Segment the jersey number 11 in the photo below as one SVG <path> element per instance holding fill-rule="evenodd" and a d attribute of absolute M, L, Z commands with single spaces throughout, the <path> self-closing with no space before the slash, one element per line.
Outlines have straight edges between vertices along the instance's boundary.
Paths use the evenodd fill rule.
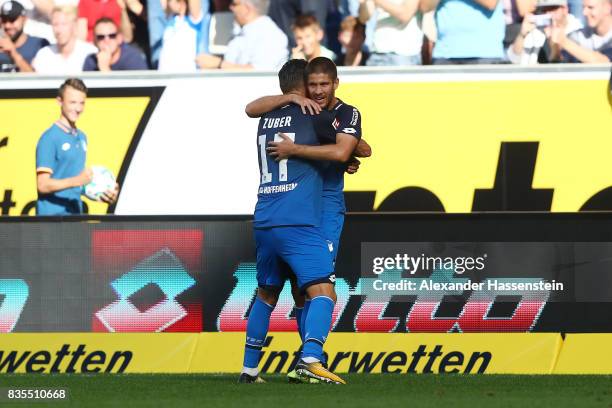
<path fill-rule="evenodd" d="M 258 138 L 258 142 L 260 150 L 261 168 L 261 184 L 264 184 L 272 182 L 272 173 L 269 172 L 268 161 L 269 159 L 271 165 L 277 163 L 278 165 L 279 181 L 288 181 L 288 159 L 284 159 L 277 162 L 270 156 L 269 157 L 266 150 L 267 144 L 266 140 L 267 136 L 261 134 Z M 274 136 L 274 142 L 279 142 L 284 141 L 277 132 Z M 283 133 L 293 141 L 295 141 L 295 133 Z"/>

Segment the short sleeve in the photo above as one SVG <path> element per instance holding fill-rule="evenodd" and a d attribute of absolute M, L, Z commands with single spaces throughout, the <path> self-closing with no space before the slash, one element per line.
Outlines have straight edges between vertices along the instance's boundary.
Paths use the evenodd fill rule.
<path fill-rule="evenodd" d="M 83 67 L 83 71 L 96 71 L 100 70 L 98 68 L 96 54 L 90 54 L 85 60 Z"/>
<path fill-rule="evenodd" d="M 38 173 L 39 169 L 48 170 L 52 173 L 55 171 L 56 163 L 55 145 L 50 135 L 46 133 L 41 136 L 38 142 L 36 150 L 36 170 Z"/>
<path fill-rule="evenodd" d="M 226 52 L 224 56 L 224 60 L 233 63 L 239 63 L 239 59 L 242 49 L 242 45 L 244 42 L 244 36 L 240 35 L 232 39 L 228 44 Z"/>
<path fill-rule="evenodd" d="M 31 62 L 32 67 L 34 71 L 38 71 L 45 68 L 44 67 L 45 63 L 44 62 L 45 56 L 47 55 L 49 46 L 46 46 L 37 51 L 32 61 Z"/>
<path fill-rule="evenodd" d="M 336 122 L 335 126 L 337 133 L 342 133 L 351 135 L 358 139 L 362 138 L 361 137 L 361 117 L 360 113 L 357 108 L 345 105 L 340 108 L 336 117 Z"/>
<path fill-rule="evenodd" d="M 145 60 L 138 50 L 126 44 L 123 49 L 125 58 L 120 69 L 129 70 L 147 70 L 148 68 Z"/>
<path fill-rule="evenodd" d="M 268 35 L 266 35 L 267 40 L 264 42 L 258 42 L 252 45 L 252 49 L 248 52 L 252 52 L 249 63 L 256 69 L 279 70 L 289 57 L 288 42 L 286 35 L 279 30 L 275 25 L 269 31 Z M 274 24 L 271 20 L 270 24 Z"/>

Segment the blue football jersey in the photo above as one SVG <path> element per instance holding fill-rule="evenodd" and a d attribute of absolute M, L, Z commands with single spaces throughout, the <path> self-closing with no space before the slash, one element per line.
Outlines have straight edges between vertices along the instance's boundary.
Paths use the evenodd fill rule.
<path fill-rule="evenodd" d="M 309 115 L 304 114 L 299 106 L 292 104 L 268 113 L 260 119 L 257 140 L 257 146 L 260 174 L 260 182 L 254 216 L 254 224 L 256 228 L 267 228 L 281 226 L 319 226 L 322 209 L 321 205 L 322 189 L 322 173 L 325 163 L 306 160 L 292 157 L 278 162 L 272 157 L 267 154 L 268 141 L 282 141 L 278 133 L 282 132 L 292 139 L 295 143 L 305 145 L 318 145 L 318 140 L 313 121 Z"/>

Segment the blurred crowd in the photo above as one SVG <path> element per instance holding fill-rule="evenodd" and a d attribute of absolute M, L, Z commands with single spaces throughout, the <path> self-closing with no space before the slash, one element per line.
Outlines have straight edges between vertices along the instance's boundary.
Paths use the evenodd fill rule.
<path fill-rule="evenodd" d="M 403 66 L 437 64 L 517 64 L 524 65 L 553 62 L 607 63 L 612 59 L 612 0 L 0 0 L 0 72 L 37 72 L 45 74 L 71 75 L 86 71 L 106 71 L 155 69 L 166 72 L 192 72 L 202 69 L 277 69 L 289 58 L 311 59 L 320 56 L 331 58 L 340 66 Z"/>

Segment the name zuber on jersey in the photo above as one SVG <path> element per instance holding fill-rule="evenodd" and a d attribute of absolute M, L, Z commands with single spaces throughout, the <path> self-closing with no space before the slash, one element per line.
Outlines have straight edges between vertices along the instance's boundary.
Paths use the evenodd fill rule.
<path fill-rule="evenodd" d="M 291 116 L 284 116 L 286 117 L 278 118 L 264 118 L 264 123 L 262 127 L 262 129 L 269 129 L 283 127 L 287 127 L 291 126 L 291 122 L 292 118 Z"/>

